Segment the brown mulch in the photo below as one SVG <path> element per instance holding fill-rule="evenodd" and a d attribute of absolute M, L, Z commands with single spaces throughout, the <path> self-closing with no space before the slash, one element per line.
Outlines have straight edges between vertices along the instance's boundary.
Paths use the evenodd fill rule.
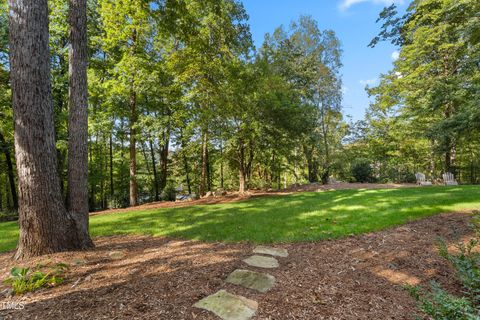
<path fill-rule="evenodd" d="M 237 268 L 248 268 L 241 260 L 250 255 L 254 246 L 246 243 L 236 244 L 209 243 L 142 236 L 124 236 L 95 238 L 96 248 L 88 252 L 64 253 L 41 257 L 27 262 L 32 265 L 41 261 L 58 261 L 70 263 L 76 260 L 86 260 L 85 264 L 71 267 L 67 275 L 66 282 L 60 286 L 12 298 L 0 298 L 0 306 L 7 301 L 21 301 L 26 304 L 24 310 L 0 310 L 0 319 L 217 319 L 211 313 L 191 307 L 196 301 L 221 289 L 258 301 L 259 307 L 256 319 L 415 319 L 416 304 L 403 287 L 405 283 L 427 285 L 432 280 L 436 280 L 450 290 L 459 291 L 459 284 L 453 279 L 451 267 L 438 255 L 435 244 L 439 236 L 453 243 L 473 235 L 468 225 L 470 215 L 466 213 L 455 213 L 435 216 L 383 231 L 338 240 L 278 245 L 289 250 L 289 258 L 279 258 L 280 268 L 267 271 L 278 279 L 273 289 L 264 295 L 223 282 L 228 274 Z M 0 254 L 0 278 L 4 278 L 10 268 L 17 263 L 11 261 L 12 252 Z M 126 255 L 122 260 L 111 260 L 107 254 L 112 251 L 123 251 Z M 0 284 L 0 292 L 6 287 Z"/>
<path fill-rule="evenodd" d="M 178 201 L 172 202 L 166 201 L 152 202 L 140 205 L 133 208 L 131 207 L 116 209 L 109 209 L 90 213 L 90 215 L 108 214 L 112 213 L 136 211 L 162 208 L 183 207 L 195 205 L 203 205 L 227 203 L 245 200 L 252 198 L 259 197 L 290 194 L 298 192 L 317 192 L 331 190 L 354 189 L 386 189 L 408 187 L 415 187 L 417 184 L 405 184 L 388 183 L 384 184 L 368 183 L 350 183 L 338 182 L 325 185 L 314 183 L 303 185 L 293 185 L 285 189 L 277 190 L 250 190 L 242 194 L 235 192 L 228 192 L 227 196 L 209 197 L 204 197 L 196 200 L 186 201 Z"/>

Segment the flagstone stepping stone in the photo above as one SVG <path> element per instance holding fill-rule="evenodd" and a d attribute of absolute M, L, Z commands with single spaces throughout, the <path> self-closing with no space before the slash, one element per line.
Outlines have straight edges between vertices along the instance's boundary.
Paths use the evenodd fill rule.
<path fill-rule="evenodd" d="M 267 268 L 276 268 L 280 265 L 279 264 L 276 258 L 257 255 L 254 255 L 250 257 L 243 260 L 245 263 L 249 265 L 254 267 Z"/>
<path fill-rule="evenodd" d="M 256 246 L 258 247 L 254 248 L 253 252 L 259 254 L 264 254 L 281 257 L 288 257 L 288 252 L 287 250 L 282 248 L 278 248 L 262 246 Z"/>
<path fill-rule="evenodd" d="M 231 294 L 224 290 L 221 290 L 216 293 L 205 298 L 199 301 L 192 306 L 212 312 L 224 320 L 248 320 L 255 315 L 255 313 L 258 307 L 258 303 L 254 301 L 241 296 Z"/>
<path fill-rule="evenodd" d="M 247 270 L 237 269 L 230 274 L 225 281 L 233 284 L 238 285 L 264 293 L 271 289 L 275 282 L 275 277 L 271 275 L 263 273 L 255 272 Z"/>
<path fill-rule="evenodd" d="M 118 260 L 122 259 L 127 255 L 122 251 L 112 251 L 107 255 L 113 260 Z"/>

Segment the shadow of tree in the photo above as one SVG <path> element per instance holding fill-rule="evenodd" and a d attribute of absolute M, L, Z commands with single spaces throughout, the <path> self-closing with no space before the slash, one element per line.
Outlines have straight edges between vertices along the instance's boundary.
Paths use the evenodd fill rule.
<path fill-rule="evenodd" d="M 0 316 L 8 319 L 217 319 L 212 314 L 192 307 L 195 302 L 221 289 L 244 296 L 259 302 L 258 319 L 316 319 L 320 318 L 363 319 L 411 318 L 416 310 L 415 302 L 401 286 L 406 282 L 425 284 L 434 279 L 449 287 L 458 290 L 458 283 L 452 278 L 450 266 L 436 253 L 435 242 L 438 236 L 444 237 L 450 243 L 464 239 L 472 232 L 467 227 L 468 215 L 443 215 L 413 222 L 401 227 L 339 240 L 310 243 L 283 244 L 290 252 L 289 258 L 280 258 L 279 269 L 267 270 L 278 279 L 273 289 L 266 294 L 262 294 L 223 282 L 228 274 L 237 268 L 245 268 L 240 259 L 252 253 L 252 246 L 247 244 L 234 244 L 212 243 L 144 236 L 114 236 L 97 238 L 97 247 L 91 252 L 63 253 L 51 257 L 62 261 L 80 257 L 86 258 L 87 264 L 72 268 L 67 282 L 61 286 L 27 296 L 25 310 L 0 311 Z M 118 260 L 110 260 L 107 255 L 112 249 L 126 252 L 125 258 Z M 71 287 L 80 278 L 79 286 Z"/>
<path fill-rule="evenodd" d="M 92 231 L 95 235 L 113 234 L 130 234 L 143 233 L 158 236 L 166 236 L 209 241 L 250 241 L 258 243 L 301 241 L 309 241 L 339 237 L 379 230 L 438 213 L 480 207 L 480 187 L 433 187 L 428 189 L 422 188 L 388 189 L 367 190 L 363 189 L 306 193 L 258 198 L 247 201 L 220 205 L 197 206 L 182 208 L 164 209 L 99 216 L 91 219 Z"/>

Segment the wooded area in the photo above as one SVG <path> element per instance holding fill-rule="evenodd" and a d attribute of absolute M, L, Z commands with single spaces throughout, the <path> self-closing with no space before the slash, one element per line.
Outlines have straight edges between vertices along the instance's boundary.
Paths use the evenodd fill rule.
<path fill-rule="evenodd" d="M 52 229 L 66 225 L 62 241 L 84 249 L 92 245 L 88 235 L 88 211 L 129 206 L 160 200 L 175 200 L 175 193 L 205 195 L 208 191 L 283 188 L 295 183 L 342 181 L 415 182 L 415 172 L 425 172 L 429 178 L 438 179 L 443 172 L 452 172 L 461 183 L 478 183 L 480 179 L 479 42 L 478 1 L 413 1 L 405 15 L 397 15 L 395 4 L 385 9 L 378 20 L 382 22 L 380 33 L 370 44 L 373 48 L 379 41 L 391 41 L 400 47 L 400 55 L 391 72 L 382 76 L 380 85 L 366 89 L 374 99 L 364 120 L 352 124 L 342 114 L 342 44 L 333 30 L 321 30 L 313 18 L 304 16 L 266 36 L 262 46 L 255 49 L 249 32 L 248 16 L 241 2 L 234 0 L 188 0 L 141 1 L 87 0 L 17 1 L 1 2 L 0 29 L 0 148 L 0 211 L 15 211 L 20 204 L 20 224 L 37 214 L 56 216 Z M 20 243 L 31 247 L 25 232 Z M 77 229 L 73 236 L 68 225 L 75 225 Z"/>

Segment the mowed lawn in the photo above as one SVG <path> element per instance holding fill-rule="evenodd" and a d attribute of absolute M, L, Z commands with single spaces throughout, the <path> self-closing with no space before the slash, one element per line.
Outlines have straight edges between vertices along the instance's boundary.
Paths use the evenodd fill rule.
<path fill-rule="evenodd" d="M 248 241 L 260 243 L 309 241 L 334 238 L 382 229 L 416 219 L 440 213 L 468 209 L 480 209 L 480 186 L 455 186 L 453 187 L 433 187 L 390 189 L 355 189 L 319 192 L 299 193 L 290 195 L 262 197 L 234 203 L 211 205 L 200 205 L 181 208 L 168 208 L 100 215 L 91 217 L 91 232 L 93 236 L 102 236 L 128 234 L 143 234 L 209 241 Z M 17 222 L 0 223 L 0 251 L 10 250 L 15 247 L 18 235 Z"/>

